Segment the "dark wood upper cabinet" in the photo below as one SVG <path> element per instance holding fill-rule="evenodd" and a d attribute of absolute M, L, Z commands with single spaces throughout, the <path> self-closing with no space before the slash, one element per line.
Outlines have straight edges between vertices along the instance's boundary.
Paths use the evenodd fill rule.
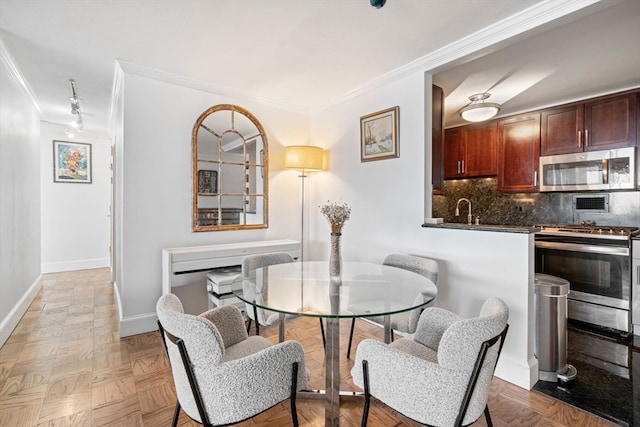
<path fill-rule="evenodd" d="M 636 93 L 586 102 L 584 106 L 585 144 L 585 151 L 589 151 L 636 146 L 636 111 L 637 107 L 636 100 Z"/>
<path fill-rule="evenodd" d="M 461 177 L 462 173 L 461 164 L 461 160 L 464 156 L 464 149 L 462 137 L 462 128 L 445 129 L 444 158 L 444 178 L 447 179 Z"/>
<path fill-rule="evenodd" d="M 541 142 L 540 155 L 550 155 L 563 154 L 582 151 L 581 133 L 583 128 L 583 116 L 584 106 L 581 104 L 548 109 L 541 112 Z"/>
<path fill-rule="evenodd" d="M 497 128 L 498 162 L 498 177 L 497 182 L 498 190 L 504 192 L 530 192 L 538 190 L 538 176 L 540 145 L 540 133 L 541 113 L 525 114 L 504 119 L 498 121 Z"/>
<path fill-rule="evenodd" d="M 602 150 L 635 146 L 637 142 L 636 125 L 636 112 L 637 108 L 636 93 L 625 94 L 598 98 L 582 103 L 543 110 L 541 114 L 541 155 L 550 155 Z"/>
<path fill-rule="evenodd" d="M 434 194 L 441 194 L 443 189 L 444 179 L 444 96 L 443 89 L 435 85 L 432 85 L 432 185 Z"/>
<path fill-rule="evenodd" d="M 496 121 L 484 123 L 481 125 L 474 125 L 467 127 L 463 133 L 464 137 L 466 154 L 465 159 L 465 176 L 495 176 L 497 173 L 497 160 Z"/>
<path fill-rule="evenodd" d="M 445 179 L 465 178 L 487 176 L 495 176 L 497 172 L 497 162 L 496 121 L 448 129 L 445 132 L 444 161 L 444 175 Z"/>

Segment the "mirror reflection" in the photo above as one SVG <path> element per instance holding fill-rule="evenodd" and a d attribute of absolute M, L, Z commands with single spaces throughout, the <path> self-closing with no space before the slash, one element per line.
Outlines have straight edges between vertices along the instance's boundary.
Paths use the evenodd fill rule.
<path fill-rule="evenodd" d="M 199 117 L 194 126 L 192 138 L 193 156 L 193 231 L 212 231 L 267 227 L 268 197 L 268 147 L 266 134 L 261 124 L 249 111 L 234 105 L 217 105 L 210 108 Z"/>

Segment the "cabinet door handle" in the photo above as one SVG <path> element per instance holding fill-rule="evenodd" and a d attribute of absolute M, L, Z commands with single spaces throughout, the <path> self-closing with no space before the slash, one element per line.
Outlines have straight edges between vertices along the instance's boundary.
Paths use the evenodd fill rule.
<path fill-rule="evenodd" d="M 458 159 L 457 164 L 457 173 L 459 174 L 461 173 L 460 162 Z"/>
<path fill-rule="evenodd" d="M 534 182 L 533 186 L 536 187 L 538 186 L 538 172 L 536 171 L 534 171 Z"/>
<path fill-rule="evenodd" d="M 585 130 L 585 139 L 584 146 L 587 147 L 589 146 L 589 130 Z"/>
<path fill-rule="evenodd" d="M 583 132 L 579 131 L 577 133 L 577 142 L 578 148 L 581 148 L 582 146 L 582 140 L 581 142 L 582 137 L 582 133 Z"/>
<path fill-rule="evenodd" d="M 462 165 L 462 172 L 464 175 L 465 171 L 465 162 L 463 159 L 461 163 Z"/>
<path fill-rule="evenodd" d="M 639 286 L 640 284 L 640 265 L 638 265 L 637 267 L 636 276 L 637 281 L 636 279 L 636 281 Z"/>

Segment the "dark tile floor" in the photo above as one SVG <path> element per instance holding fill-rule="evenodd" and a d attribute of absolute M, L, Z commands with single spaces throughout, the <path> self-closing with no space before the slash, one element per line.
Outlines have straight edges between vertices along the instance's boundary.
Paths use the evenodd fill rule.
<path fill-rule="evenodd" d="M 640 426 L 640 337 L 631 336 L 627 337 L 590 328 L 585 325 L 571 322 L 568 327 L 568 363 L 577 368 L 577 379 L 567 383 L 556 383 L 539 381 L 534 387 L 535 390 L 624 426 Z"/>

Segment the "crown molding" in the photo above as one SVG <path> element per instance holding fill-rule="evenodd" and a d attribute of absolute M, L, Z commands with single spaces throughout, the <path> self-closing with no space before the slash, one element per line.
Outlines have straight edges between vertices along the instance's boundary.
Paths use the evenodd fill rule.
<path fill-rule="evenodd" d="M 27 81 L 23 76 L 13 57 L 7 49 L 1 37 L 0 38 L 0 60 L 8 70 L 9 75 L 16 84 L 22 91 L 26 97 L 30 100 L 34 107 L 37 111 L 39 116 L 43 116 L 42 110 L 39 102 L 33 91 Z"/>
<path fill-rule="evenodd" d="M 122 60 L 117 60 L 118 65 L 124 73 L 129 73 L 184 87 L 198 90 L 219 95 L 231 97 L 272 107 L 299 113 L 309 113 L 309 108 L 300 105 L 283 102 L 268 98 L 263 97 L 259 97 L 243 91 L 179 75 L 148 67 Z"/>
<path fill-rule="evenodd" d="M 339 104 L 411 74 L 418 72 L 432 72 L 439 67 L 457 61 L 466 56 L 482 50 L 511 38 L 600 2 L 601 0 L 567 0 L 560 2 L 553 0 L 546 0 L 531 7 L 480 30 L 398 68 L 369 81 L 365 84 L 340 96 L 329 101 L 330 105 L 335 105 Z"/>

